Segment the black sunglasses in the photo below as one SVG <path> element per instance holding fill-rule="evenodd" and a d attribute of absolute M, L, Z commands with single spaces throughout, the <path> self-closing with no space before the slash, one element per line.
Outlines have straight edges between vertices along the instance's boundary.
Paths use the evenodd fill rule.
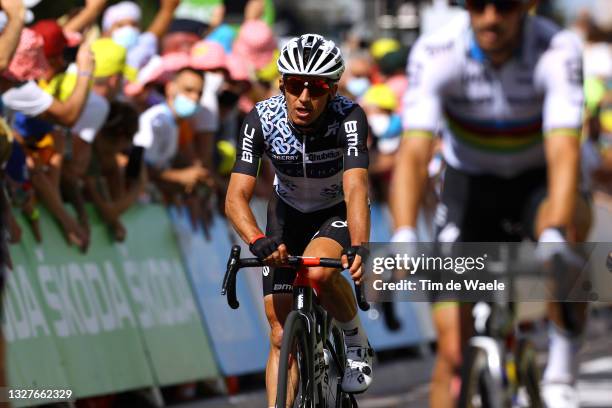
<path fill-rule="evenodd" d="M 468 10 L 473 12 L 480 13 L 484 12 L 487 5 L 493 5 L 498 13 L 505 14 L 517 11 L 523 4 L 523 1 L 517 0 L 466 0 L 466 6 Z"/>

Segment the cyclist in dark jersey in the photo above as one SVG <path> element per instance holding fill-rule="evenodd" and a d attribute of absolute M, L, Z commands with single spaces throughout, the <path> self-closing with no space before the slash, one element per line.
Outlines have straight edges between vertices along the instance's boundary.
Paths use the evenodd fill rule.
<path fill-rule="evenodd" d="M 226 214 L 256 257 L 269 261 L 270 266 L 263 269 L 264 304 L 271 329 L 271 346 L 266 375 L 269 406 L 275 403 L 278 364 L 282 335 L 282 326 L 292 304 L 291 294 L 295 271 L 277 266 L 286 261 L 288 254 L 337 258 L 342 256 L 346 268 L 350 265 L 343 251 L 352 247 L 358 254 L 350 267 L 352 278 L 359 283 L 361 278 L 361 245 L 368 240 L 370 227 L 367 188 L 368 154 L 366 144 L 368 129 L 366 117 L 360 106 L 345 97 L 337 95 L 337 82 L 345 69 L 342 55 L 334 43 L 314 34 L 307 34 L 289 41 L 281 52 L 277 67 L 282 75 L 280 86 L 282 94 L 258 103 L 245 119 L 239 135 L 236 163 L 231 178 L 226 201 Z M 337 321 L 344 332 L 347 346 L 347 365 L 342 385 L 345 392 L 359 393 L 365 391 L 372 381 L 372 351 L 360 322 L 350 284 L 336 270 L 328 268 L 311 268 L 309 274 L 321 303 Z M 265 234 L 260 230 L 249 207 L 261 158 L 265 153 L 275 169 L 274 193 L 269 203 L 267 224 Z"/>

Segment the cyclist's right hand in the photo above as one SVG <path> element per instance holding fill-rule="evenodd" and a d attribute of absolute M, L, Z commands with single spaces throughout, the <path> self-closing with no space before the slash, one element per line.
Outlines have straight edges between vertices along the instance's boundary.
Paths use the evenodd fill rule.
<path fill-rule="evenodd" d="M 287 249 L 285 244 L 276 239 L 261 235 L 252 241 L 249 245 L 250 251 L 259 259 L 265 261 L 269 264 L 282 264 L 287 262 L 288 256 Z"/>

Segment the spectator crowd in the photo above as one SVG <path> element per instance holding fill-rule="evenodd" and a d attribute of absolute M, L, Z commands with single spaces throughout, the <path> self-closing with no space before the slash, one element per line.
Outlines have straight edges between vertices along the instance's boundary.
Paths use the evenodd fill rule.
<path fill-rule="evenodd" d="M 241 24 L 226 23 L 223 2 L 198 8 L 193 1 L 162 0 L 151 22 L 145 27 L 140 7 L 130 0 L 108 5 L 106 0 L 87 0 L 84 7 L 72 10 L 56 20 L 36 20 L 26 6 L 38 1 L 0 0 L 0 90 L 1 94 L 0 145 L 3 211 L 9 242 L 18 243 L 22 232 L 13 215 L 22 211 L 38 241 L 44 240 L 38 225 L 41 205 L 53 216 L 67 243 L 86 251 L 91 240 L 86 202 L 92 203 L 114 240 L 122 241 L 128 235 L 120 216 L 134 204 L 154 201 L 188 208 L 194 226 L 202 224 L 204 233 L 214 211 L 223 212 L 225 188 L 235 159 L 235 145 L 241 121 L 256 103 L 279 92 L 276 62 L 283 40 L 278 38 L 265 15 L 267 4 L 264 0 L 246 0 Z M 371 188 L 374 200 L 388 201 L 388 188 L 401 135 L 401 99 L 408 85 L 405 68 L 409 47 L 392 38 L 358 39 L 348 37 L 342 44 L 348 68 L 339 85 L 339 92 L 358 101 L 366 112 L 370 126 Z M 584 151 L 584 171 L 594 187 L 609 194 L 612 186 L 612 67 L 586 61 L 584 66 L 592 66 L 585 82 L 587 97 Z M 575 23 L 588 45 L 586 57 L 610 63 L 610 32 L 597 26 L 584 14 Z M 435 205 L 435 181 L 442 168 L 440 158 L 434 150 L 430 167 L 431 182 L 430 209 Z M 264 197 L 271 192 L 271 170 L 267 163 L 262 164 L 257 194 Z"/>

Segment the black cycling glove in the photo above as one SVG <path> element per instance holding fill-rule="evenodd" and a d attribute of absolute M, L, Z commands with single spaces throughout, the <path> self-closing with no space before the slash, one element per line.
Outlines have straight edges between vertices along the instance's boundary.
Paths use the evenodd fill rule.
<path fill-rule="evenodd" d="M 342 255 L 347 255 L 349 263 L 349 268 L 351 267 L 355 259 L 355 256 L 358 255 L 364 260 L 364 258 L 366 258 L 369 253 L 368 249 L 363 246 L 351 246 L 351 247 L 343 249 Z"/>
<path fill-rule="evenodd" d="M 278 249 L 278 247 L 281 243 L 276 239 L 264 236 L 260 236 L 252 242 L 249 246 L 251 253 L 256 256 L 259 260 L 263 260 L 269 256 Z"/>

